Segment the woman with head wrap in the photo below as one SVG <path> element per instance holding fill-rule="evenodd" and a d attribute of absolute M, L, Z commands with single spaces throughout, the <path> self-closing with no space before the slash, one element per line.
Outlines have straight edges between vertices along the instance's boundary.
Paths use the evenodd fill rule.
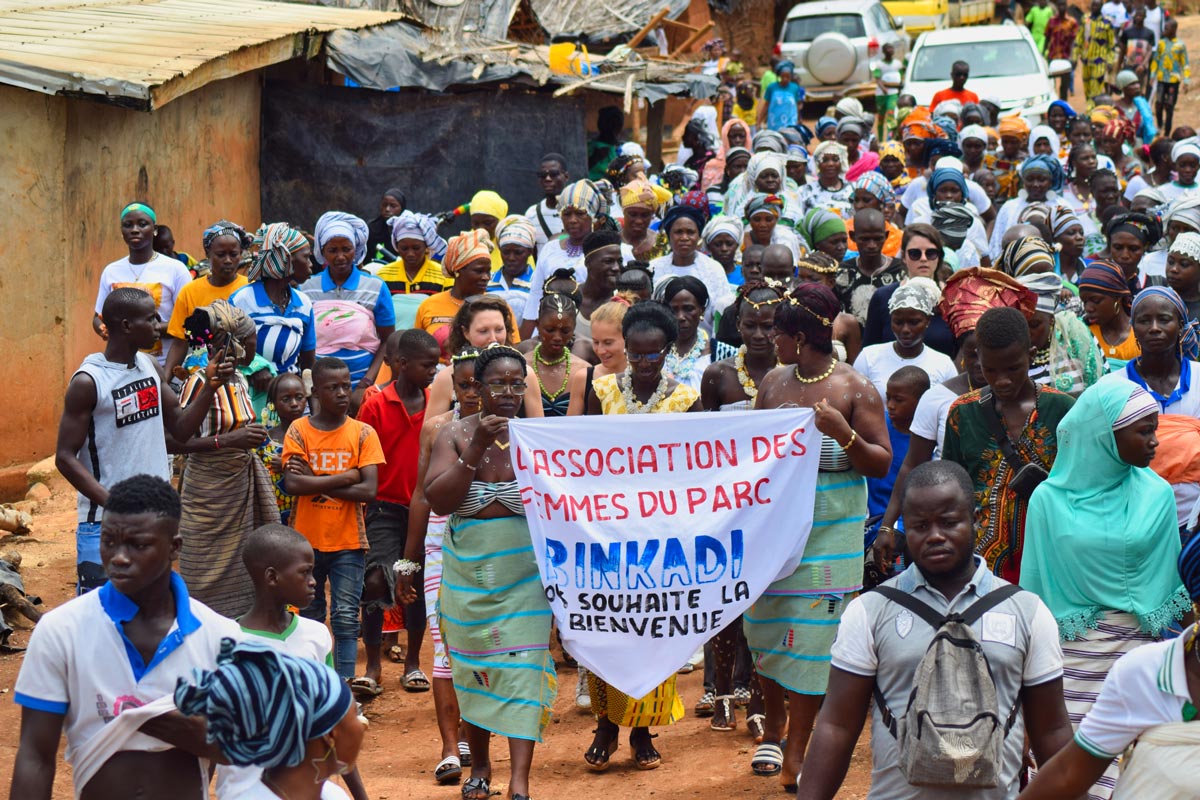
<path fill-rule="evenodd" d="M 594 229 L 596 220 L 604 210 L 605 200 L 596 184 L 588 180 L 582 180 L 567 185 L 559 196 L 558 205 L 565 235 L 543 247 L 539 253 L 531 279 L 530 293 L 526 303 L 524 319 L 520 321 L 522 337 L 531 337 L 536 326 L 536 318 L 546 280 L 559 269 L 572 269 L 575 273 L 577 282 L 582 283 L 586 278 L 586 268 L 583 263 L 582 245 L 584 240 Z M 658 196 L 651 190 L 650 195 Z"/>
<path fill-rule="evenodd" d="M 837 140 L 846 150 L 847 160 L 846 180 L 852 181 L 860 175 L 877 167 L 879 162 L 878 155 L 866 149 L 864 142 L 870 136 L 870 128 L 868 123 L 861 118 L 847 116 L 841 118 L 836 126 Z"/>
<path fill-rule="evenodd" d="M 750 127 L 740 119 L 734 118 L 726 121 L 721 130 L 721 148 L 705 165 L 702 171 L 700 188 L 705 190 L 721 182 L 724 178 L 724 172 L 728 153 L 734 148 L 745 148 L 750 144 L 752 135 Z"/>
<path fill-rule="evenodd" d="M 533 268 L 532 258 L 536 250 L 536 227 L 526 216 L 510 215 L 501 220 L 496 229 L 496 250 L 500 252 L 502 266 L 492 274 L 486 291 L 499 295 L 508 304 L 516 319 L 522 319 L 525 303 L 529 295 Z"/>
<path fill-rule="evenodd" d="M 1046 123 L 1060 138 L 1061 143 L 1067 140 L 1067 128 L 1069 120 L 1077 116 L 1077 112 L 1064 100 L 1058 99 L 1051 102 L 1046 113 Z"/>
<path fill-rule="evenodd" d="M 641 174 L 621 187 L 618 198 L 622 209 L 621 241 L 632 251 L 633 259 L 647 260 L 665 252 L 665 244 L 660 246 L 658 232 L 651 228 L 661 207 L 672 199 L 670 191 L 646 179 Z M 714 195 L 711 190 L 708 195 L 710 203 Z M 736 148 L 734 155 L 738 152 L 747 152 Z"/>
<path fill-rule="evenodd" d="M 706 251 L 724 270 L 731 285 L 738 286 L 743 283 L 739 260 L 744 231 L 744 227 L 740 218 L 719 214 L 712 217 L 703 229 L 701 236 Z"/>
<path fill-rule="evenodd" d="M 684 128 L 681 138 L 681 145 L 676 162 L 701 175 L 709 161 L 715 158 L 717 154 L 716 148 L 718 136 L 715 129 L 716 108 L 712 106 L 700 106 L 693 115 Z M 711 121 L 705 112 L 711 110 Z"/>
<path fill-rule="evenodd" d="M 878 171 L 864 172 L 852 184 L 851 202 L 853 214 L 846 220 L 847 232 L 852 238 L 854 227 L 854 215 L 866 208 L 878 210 L 885 217 L 886 237 L 882 252 L 886 258 L 895 258 L 899 253 L 903 233 L 902 229 L 893 223 L 896 211 L 896 194 L 890 181 Z"/>
<path fill-rule="evenodd" d="M 351 772 L 360 750 L 364 731 L 350 690 L 331 668 L 320 662 L 287 654 L 266 643 L 240 642 L 224 638 L 215 670 L 194 670 L 191 681 L 180 680 L 174 692 L 175 705 L 184 716 L 205 718 L 208 743 L 217 745 L 232 766 L 261 768 L 261 777 L 238 795 L 245 800 L 276 800 L 280 797 L 314 800 L 347 796 L 327 780 Z"/>
<path fill-rule="evenodd" d="M 794 63 L 786 59 L 777 63 L 775 70 L 778 80 L 767 87 L 763 94 L 763 100 L 759 108 L 758 127 L 777 131 L 783 128 L 797 125 L 800 119 L 800 109 L 804 96 L 804 89 L 794 80 Z"/>
<path fill-rule="evenodd" d="M 1021 181 L 1019 169 L 1025 157 L 1026 140 L 1030 132 L 1029 124 L 1020 115 L 1003 117 L 997 127 L 999 138 L 1000 148 L 996 153 L 985 156 L 985 164 L 996 176 L 999 185 L 1001 198 L 1016 198 L 1021 185 Z"/>
<path fill-rule="evenodd" d="M 816 125 L 816 138 L 820 141 L 836 141 L 838 120 L 831 116 L 823 116 L 818 118 Z"/>
<path fill-rule="evenodd" d="M 247 313 L 257 328 L 257 352 L 274 366 L 277 372 L 300 372 L 311 367 L 315 360 L 316 328 L 312 302 L 307 294 L 291 287 L 291 280 L 308 279 L 312 252 L 308 241 L 302 233 L 284 223 L 262 224 L 252 240 L 258 249 L 247 275 L 250 283 L 230 296 L 229 302 Z"/>
<path fill-rule="evenodd" d="M 900 188 L 905 186 L 912 180 L 907 170 L 905 147 L 900 142 L 889 141 L 882 144 L 880 148 L 880 163 L 878 170 L 891 184 L 893 188 Z"/>
<path fill-rule="evenodd" d="M 1084 306 L 1085 320 L 1107 361 L 1108 372 L 1115 371 L 1123 367 L 1126 362 L 1140 356 L 1140 348 L 1133 331 L 1130 317 L 1131 305 L 1131 294 L 1128 283 L 1120 266 L 1109 260 L 1095 260 L 1084 271 L 1078 283 L 1080 298 Z"/>
<path fill-rule="evenodd" d="M 366 253 L 367 225 L 359 217 L 332 210 L 318 218 L 314 233 L 317 245 L 317 260 L 328 268 L 301 284 L 300 288 L 313 303 L 317 326 L 317 355 L 339 357 L 349 367 L 354 390 L 351 408 L 356 410 L 367 387 L 374 384 L 383 363 L 384 349 L 382 345 L 396 328 L 395 310 L 388 287 L 378 278 L 360 269 Z"/>
<path fill-rule="evenodd" d="M 1175 567 L 1180 551 L 1174 499 L 1168 484 L 1148 467 L 1155 454 L 1159 406 L 1145 390 L 1124 380 L 1105 380 L 1083 394 L 1058 425 L 1057 434 L 1060 445 L 1048 478 L 1035 489 L 1028 505 L 1021 586 L 1041 597 L 1055 619 L 1064 645 L 1064 693 L 1072 722 L 1078 724 L 1093 708 L 1101 686 L 1117 658 L 1158 639 L 1190 610 L 1189 597 Z M 1116 758 L 1109 758 L 1104 780 L 1086 793 L 1108 797 L 1118 774 Z"/>
<path fill-rule="evenodd" d="M 1200 233 L 1200 194 L 1192 196 L 1183 196 L 1168 204 L 1162 215 L 1161 221 L 1167 247 L 1161 247 L 1162 241 L 1156 249 L 1146 252 L 1139 264 L 1139 272 L 1142 286 L 1163 285 L 1167 283 L 1166 271 L 1169 246 L 1173 243 L 1180 234 L 1185 232 Z"/>
<path fill-rule="evenodd" d="M 823 252 L 839 263 L 844 258 L 848 245 L 848 237 L 845 224 L 841 218 L 829 210 L 814 208 L 807 213 L 796 230 L 803 237 L 808 249 Z"/>
<path fill-rule="evenodd" d="M 1143 285 L 1139 269 L 1143 257 L 1148 249 L 1159 241 L 1162 235 L 1162 227 L 1156 217 L 1139 212 L 1120 212 L 1110 217 L 1104 229 L 1110 259 L 1120 267 L 1125 276 L 1131 293 L 1135 293 Z"/>
<path fill-rule="evenodd" d="M 1135 137 L 1135 130 L 1132 123 L 1118 112 L 1114 117 L 1102 125 L 1095 137 L 1096 148 L 1098 153 L 1108 157 L 1112 162 L 1116 172 L 1123 182 L 1127 182 L 1135 176 L 1141 174 L 1141 163 L 1139 159 L 1126 156 L 1125 143 L 1133 144 Z"/>
<path fill-rule="evenodd" d="M 971 204 L 959 202 L 940 202 L 930 215 L 929 223 L 941 233 L 945 246 L 952 251 L 956 260 L 955 271 L 985 265 L 990 266 L 991 260 L 986 247 L 986 229 Z"/>
<path fill-rule="evenodd" d="M 1036 312 L 1029 320 L 1031 342 L 1035 352 L 1031 359 L 1030 376 L 1036 384 L 1047 385 L 1075 397 L 1094 384 L 1105 374 L 1105 361 L 1094 338 L 1086 326 L 1072 310 L 1059 310 L 1063 283 L 1061 277 L 1053 272 L 1053 253 L 1043 241 L 1034 237 L 1015 240 L 1006 248 L 1004 261 L 1022 271 L 1012 273 L 1018 281 L 1037 296 Z"/>
<path fill-rule="evenodd" d="M 1189 316 L 1195 319 L 1200 317 L 1200 233 L 1182 233 L 1176 237 L 1169 247 L 1167 266 L 1167 282 L 1178 294 L 1187 306 Z"/>
<path fill-rule="evenodd" d="M 928 373 L 931 385 L 940 383 L 957 375 L 958 371 L 949 357 L 925 345 L 924 336 L 941 297 L 938 285 L 928 278 L 917 277 L 909 279 L 892 293 L 888 306 L 895 341 L 865 346 L 854 362 L 854 369 L 874 384 L 881 397 L 886 396 L 887 381 L 895 371 L 905 366 L 918 366 Z"/>
<path fill-rule="evenodd" d="M 708 291 L 710 300 L 702 323 L 705 331 L 711 333 L 714 309 L 723 309 L 732 301 L 733 293 L 722 266 L 699 249 L 701 235 L 706 223 L 704 215 L 696 209 L 688 206 L 677 205 L 671 207 L 664 216 L 660 229 L 668 238 L 672 252 L 649 262 L 657 286 L 672 276 L 690 275 L 700 280 Z"/>
<path fill-rule="evenodd" d="M 1083 256 L 1085 243 L 1084 226 L 1079 216 L 1073 211 L 1060 205 L 1049 206 L 1046 222 L 1057 250 L 1055 254 L 1055 272 L 1063 278 L 1063 286 L 1077 296 L 1078 292 L 1077 284 L 1084 269 L 1092 262 Z"/>
<path fill-rule="evenodd" d="M 1064 172 L 1056 156 L 1046 155 L 1035 155 L 1027 158 L 1020 167 L 1022 186 L 1016 197 L 1006 201 L 998 211 L 989 246 L 993 259 L 1000 257 L 1003 236 L 1017 221 L 1027 206 L 1032 203 L 1044 203 L 1049 206 L 1056 205 L 1070 206 L 1057 195 L 1062 189 L 1064 181 Z"/>
<path fill-rule="evenodd" d="M 766 247 L 772 244 L 781 244 L 787 246 L 794 259 L 799 259 L 802 253 L 800 241 L 796 233 L 779 224 L 785 201 L 776 195 L 756 192 L 747 199 L 742 218 L 747 221 L 743 248 L 757 244 Z"/>
<path fill-rule="evenodd" d="M 1033 128 L 1028 138 L 1028 156 L 1045 155 L 1051 156 L 1058 159 L 1061 142 L 1059 135 L 1049 125 L 1040 125 Z"/>
<path fill-rule="evenodd" d="M 183 286 L 176 297 L 166 332 L 172 342 L 163 368 L 166 374 L 185 379 L 187 374 L 176 371 L 189 353 L 182 322 L 198 307 L 219 299 L 226 300 L 249 282 L 239 271 L 243 255 L 252 243 L 252 239 L 241 226 L 223 219 L 206 229 L 201 237 L 206 257 L 200 264 L 208 266 L 206 272 Z"/>
<path fill-rule="evenodd" d="M 988 139 L 986 129 L 979 125 L 968 125 L 960 130 L 959 146 L 963 152 L 963 158 L 966 173 L 973 173 L 984 167 L 984 160 L 987 150 L 987 143 Z"/>
<path fill-rule="evenodd" d="M 1189 624 L 1180 636 L 1140 646 L 1114 662 L 1109 661 L 1088 690 L 1093 699 L 1074 736 L 1039 772 L 1021 796 L 1036 800 L 1087 795 L 1122 753 L 1119 779 L 1114 775 L 1118 797 L 1163 800 L 1191 800 L 1200 781 L 1200 743 L 1196 722 L 1197 687 L 1200 676 L 1200 624 Z M 1193 615 L 1200 620 L 1200 537 L 1193 536 L 1184 542 L 1176 563 L 1177 576 Z M 1124 532 L 1106 526 L 1103 530 L 1112 538 Z M 1141 593 L 1142 587 L 1136 580 L 1128 587 Z M 1122 587 L 1115 585 L 1103 587 L 1108 594 Z M 1165 583 L 1166 576 L 1158 576 L 1156 563 L 1155 581 Z M 1158 542 L 1160 550 L 1168 546 Z"/>
<path fill-rule="evenodd" d="M 378 215 L 368 223 L 369 234 L 367 246 L 367 260 L 386 263 L 395 257 L 394 252 L 391 248 L 392 243 L 388 220 L 403 213 L 408 205 L 405 194 L 399 188 L 390 188 L 385 191 L 379 202 Z"/>
<path fill-rule="evenodd" d="M 443 363 L 449 363 L 448 344 L 452 330 L 451 323 L 467 299 L 487 293 L 491 274 L 491 253 L 494 246 L 485 230 L 473 229 L 450 239 L 447 243 L 447 251 L 442 264 L 443 271 L 454 280 L 449 289 L 426 298 L 417 309 L 414 326 L 432 334 L 443 350 Z M 508 327 L 515 329 L 516 324 L 510 309 L 508 313 Z M 527 314 L 532 297 L 534 287 L 531 287 L 530 299 L 526 306 Z M 520 337 L 514 334 L 511 341 L 518 342 Z M 543 252 L 552 249 L 553 242 Z"/>
<path fill-rule="evenodd" d="M 1197 174 L 1200 170 L 1200 141 L 1193 137 L 1175 143 L 1171 151 L 1171 159 L 1174 165 L 1176 179 L 1160 187 L 1169 202 L 1182 198 L 1200 195 L 1200 185 L 1197 181 Z"/>
<path fill-rule="evenodd" d="M 844 178 L 848 167 L 846 147 L 837 142 L 827 141 L 820 144 L 813 150 L 811 161 L 815 165 L 817 178 L 801 187 L 799 193 L 800 203 L 804 213 L 814 209 L 827 210 L 846 220 L 851 214 L 853 188 Z"/>
<path fill-rule="evenodd" d="M 891 459 L 882 401 L 869 381 L 832 354 L 833 325 L 839 310 L 838 297 L 827 287 L 817 283 L 802 283 L 792 289 L 776 309 L 773 323 L 778 358 L 785 367 L 768 372 L 758 387 L 756 409 L 788 407 L 813 408 L 822 434 L 813 531 L 796 571 L 772 583 L 744 616 L 744 631 L 759 675 L 766 707 L 765 734 L 750 763 L 757 775 L 778 775 L 786 788 L 795 785 L 803 763 L 805 747 L 829 680 L 828 656 L 847 600 L 862 584 L 863 515 L 866 504 L 866 478 L 886 476 Z M 804 635 L 788 635 L 801 624 Z"/>
<path fill-rule="evenodd" d="M 266 428 L 257 422 L 247 381 L 237 372 L 215 394 L 206 418 L 194 437 L 177 445 L 177 451 L 188 455 L 180 487 L 181 502 L 186 513 L 179 529 L 184 538 L 179 567 L 192 595 L 222 615 L 235 618 L 249 611 L 254 599 L 254 590 L 240 555 L 245 538 L 258 526 L 280 520 L 273 485 L 264 465 L 253 451 L 267 440 Z M 220 299 L 198 308 L 182 323 L 189 346 L 206 349 L 209 360 L 225 350 L 240 365 L 249 365 L 254 358 L 257 344 L 255 326 L 248 313 Z M 206 376 L 201 368 L 187 379 L 179 395 L 182 408 L 200 400 Z"/>
<path fill-rule="evenodd" d="M 386 221 L 390 229 L 390 248 L 397 260 L 384 265 L 373 265 L 372 273 L 387 285 L 396 313 L 396 327 L 402 330 L 412 327 L 416 309 L 427 296 L 443 291 L 451 285 L 452 279 L 446 276 L 437 260 L 445 256 L 446 242 L 438 233 L 436 223 L 430 216 L 406 210 Z"/>

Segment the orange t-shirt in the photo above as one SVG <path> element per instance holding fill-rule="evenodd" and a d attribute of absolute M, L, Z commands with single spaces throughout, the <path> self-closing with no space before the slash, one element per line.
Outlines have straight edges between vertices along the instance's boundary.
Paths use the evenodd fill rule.
<path fill-rule="evenodd" d="M 965 89 L 957 91 L 951 88 L 948 88 L 935 93 L 928 107 L 932 113 L 939 103 L 946 100 L 957 100 L 963 104 L 980 102 L 978 95 L 970 90 Z"/>
<path fill-rule="evenodd" d="M 299 457 L 307 463 L 316 476 L 330 475 L 365 466 L 386 463 L 378 435 L 369 425 L 350 418 L 335 431 L 318 430 L 307 417 L 302 417 L 291 424 L 284 438 L 282 461 L 285 465 L 293 457 Z M 303 534 L 316 551 L 330 552 L 368 548 L 362 504 L 321 495 L 298 495 L 290 520 L 290 525 Z"/>

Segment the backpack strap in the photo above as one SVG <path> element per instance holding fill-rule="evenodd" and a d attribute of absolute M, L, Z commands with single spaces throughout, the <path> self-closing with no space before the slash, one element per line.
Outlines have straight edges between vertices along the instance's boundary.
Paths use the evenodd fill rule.
<path fill-rule="evenodd" d="M 543 213 L 542 208 L 543 203 L 539 202 L 535 207 L 535 213 L 539 223 L 548 240 L 553 240 L 554 236 Z"/>
<path fill-rule="evenodd" d="M 956 615 L 957 619 L 965 624 L 970 625 L 981 618 L 983 614 L 1022 591 L 1021 587 L 1015 584 L 1008 584 L 983 596 L 960 614 Z"/>
<path fill-rule="evenodd" d="M 873 591 L 902 606 L 926 621 L 935 630 L 939 629 L 947 619 L 927 604 L 915 598 L 911 594 L 890 586 L 877 586 Z"/>

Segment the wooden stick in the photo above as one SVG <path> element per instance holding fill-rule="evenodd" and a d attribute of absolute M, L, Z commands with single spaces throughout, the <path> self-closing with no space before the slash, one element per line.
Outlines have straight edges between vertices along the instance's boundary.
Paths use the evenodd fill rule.
<path fill-rule="evenodd" d="M 714 23 L 711 20 L 699 29 L 679 47 L 668 56 L 673 59 L 689 49 L 704 36 L 713 29 Z"/>
<path fill-rule="evenodd" d="M 631 49 L 636 48 L 654 28 L 658 26 L 667 16 L 669 12 L 669 7 L 665 7 L 652 17 L 650 20 L 626 45 Z"/>

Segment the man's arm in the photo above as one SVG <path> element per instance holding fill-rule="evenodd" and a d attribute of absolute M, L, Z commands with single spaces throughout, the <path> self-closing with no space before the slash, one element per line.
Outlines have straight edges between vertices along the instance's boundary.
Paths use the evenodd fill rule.
<path fill-rule="evenodd" d="M 58 747 L 65 715 L 22 707 L 19 746 L 15 761 L 10 797 L 25 800 L 50 800 L 56 771 Z"/>
<path fill-rule="evenodd" d="M 357 469 L 359 476 L 359 481 L 345 488 L 323 493 L 328 496 L 347 501 L 365 503 L 376 500 L 378 478 L 378 465 L 372 464 L 362 466 Z"/>
<path fill-rule="evenodd" d="M 816 722 L 798 787 L 798 797 L 807 800 L 833 800 L 845 777 L 855 745 L 863 727 L 876 678 L 857 675 L 831 666 L 827 693 Z"/>
<path fill-rule="evenodd" d="M 201 717 L 189 717 L 178 711 L 171 711 L 146 721 L 139 729 L 140 732 L 159 739 L 187 753 L 221 764 L 229 764 L 228 759 L 216 744 L 208 744 L 207 739 L 207 722 Z"/>
<path fill-rule="evenodd" d="M 222 386 L 231 379 L 235 371 L 234 361 L 222 350 L 209 363 L 205 369 L 205 376 L 200 393 L 196 397 L 185 409 L 181 407 L 178 396 L 165 380 L 160 383 L 161 405 L 165 431 L 171 434 L 177 442 L 185 442 L 191 438 L 200 427 L 209 410 L 214 394 L 214 382 Z"/>
<path fill-rule="evenodd" d="M 1024 687 L 1020 694 L 1027 732 L 1035 756 L 1039 764 L 1045 764 L 1072 740 L 1073 733 L 1063 698 L 1062 677 L 1034 686 Z"/>
<path fill-rule="evenodd" d="M 1035 778 L 1021 795 L 1022 800 L 1059 800 L 1066 797 L 1086 797 L 1088 789 L 1103 775 L 1112 760 L 1095 756 L 1082 749 L 1076 742 L 1071 741 L 1039 769 Z"/>
<path fill-rule="evenodd" d="M 96 387 L 92 378 L 85 373 L 78 373 L 71 380 L 67 389 L 63 413 L 60 422 L 56 448 L 55 466 L 74 488 L 97 505 L 102 506 L 107 502 L 108 492 L 96 479 L 77 456 L 86 440 L 96 402 Z"/>

